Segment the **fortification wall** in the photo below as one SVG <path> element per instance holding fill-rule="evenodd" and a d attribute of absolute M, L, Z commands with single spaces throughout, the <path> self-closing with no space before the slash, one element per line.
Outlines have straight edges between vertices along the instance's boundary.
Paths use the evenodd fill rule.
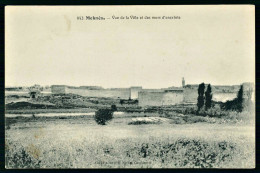
<path fill-rule="evenodd" d="M 183 95 L 183 91 L 178 91 L 176 92 L 172 91 L 170 92 L 166 92 L 163 97 L 163 105 L 174 105 L 178 104 L 183 103 L 183 99 L 184 99 Z"/>
<path fill-rule="evenodd" d="M 142 89 L 142 87 L 121 88 L 103 89 L 93 89 L 93 87 L 89 89 L 82 87 L 73 87 L 62 85 L 54 85 L 50 87 L 53 94 L 64 93 L 68 93 L 77 94 L 82 96 L 95 97 L 107 97 L 125 99 L 129 99 L 129 97 L 132 99 L 138 99 L 140 106 L 150 105 L 155 106 L 168 105 L 172 105 L 177 104 L 182 102 L 189 103 L 197 103 L 198 91 L 198 85 L 186 85 L 181 91 L 177 91 L 172 90 L 167 92 L 162 89 Z M 240 87 L 239 85 L 235 85 L 231 86 L 212 86 L 213 100 L 216 101 L 226 102 L 227 100 L 231 100 L 235 98 Z M 248 93 L 254 91 L 254 85 L 250 83 L 244 83 L 244 98 L 248 97 L 248 95 L 252 95 L 251 97 L 252 101 L 254 98 L 254 94 Z"/>
<path fill-rule="evenodd" d="M 216 85 L 214 86 L 215 85 L 211 86 L 212 88 L 212 90 L 213 92 L 222 93 L 220 92 L 225 93 L 231 93 L 238 92 L 240 87 L 240 85 L 233 85 L 229 86 L 223 85 Z M 207 85 L 205 88 L 206 90 Z"/>
<path fill-rule="evenodd" d="M 108 89 L 94 90 L 80 89 L 68 88 L 66 91 L 66 93 L 70 93 L 79 95 L 83 96 L 94 97 L 109 97 L 114 98 L 129 99 L 130 95 L 130 90 L 128 89 Z"/>
<path fill-rule="evenodd" d="M 138 99 L 138 94 L 141 90 L 142 92 L 142 87 L 131 87 L 130 90 L 130 98 L 133 99 Z"/>
<path fill-rule="evenodd" d="M 178 104 L 183 102 L 183 92 L 139 92 L 139 99 L 138 97 L 139 102 L 139 106 L 156 106 L 169 105 L 173 105 Z"/>
<path fill-rule="evenodd" d="M 66 92 L 67 87 L 63 85 L 59 85 L 61 86 L 57 85 L 56 86 L 54 85 L 52 86 L 51 87 L 51 92 L 54 94 L 65 94 Z"/>
<path fill-rule="evenodd" d="M 159 106 L 163 105 L 163 101 L 162 103 L 164 93 L 162 92 L 139 92 L 139 97 L 138 102 L 139 106 L 148 106 L 146 105 L 155 106 Z"/>
<path fill-rule="evenodd" d="M 184 98 L 184 102 L 187 103 L 196 103 L 197 101 L 198 94 L 198 90 L 195 88 L 186 88 L 185 87 L 183 96 Z"/>

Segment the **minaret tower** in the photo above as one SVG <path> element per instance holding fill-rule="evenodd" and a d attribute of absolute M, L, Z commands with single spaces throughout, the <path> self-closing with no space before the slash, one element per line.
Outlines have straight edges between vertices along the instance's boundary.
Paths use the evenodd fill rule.
<path fill-rule="evenodd" d="M 182 86 L 184 89 L 185 84 L 185 80 L 183 76 L 182 81 Z"/>

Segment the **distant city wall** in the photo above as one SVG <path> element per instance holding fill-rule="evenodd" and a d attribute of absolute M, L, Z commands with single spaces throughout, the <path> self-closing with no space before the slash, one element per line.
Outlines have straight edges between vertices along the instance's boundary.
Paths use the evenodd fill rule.
<path fill-rule="evenodd" d="M 129 99 L 130 95 L 130 90 L 128 89 L 105 89 L 95 90 L 79 89 L 75 89 L 67 88 L 66 92 L 69 93 L 75 94 L 83 96 L 94 97 L 107 97 L 116 98 L 125 99 Z"/>
<path fill-rule="evenodd" d="M 182 91 L 179 91 L 175 92 L 139 92 L 139 99 L 138 97 L 139 106 L 155 106 L 170 105 L 174 105 L 179 104 L 183 102 L 183 93 Z"/>
<path fill-rule="evenodd" d="M 55 94 L 70 93 L 79 95 L 83 96 L 94 97 L 107 97 L 125 99 L 129 99 L 130 96 L 132 100 L 133 99 L 138 99 L 141 106 L 142 105 L 146 105 L 149 103 L 154 106 L 163 105 L 173 105 L 177 103 L 183 102 L 188 103 L 196 103 L 198 95 L 197 87 L 188 87 L 184 89 L 180 94 L 179 90 L 177 93 L 173 92 L 164 92 L 164 90 L 158 89 L 143 89 L 139 87 L 133 87 L 129 89 L 96 89 L 98 90 L 92 89 L 84 89 L 75 87 L 63 86 L 56 86 L 52 86 L 51 89 L 52 93 Z M 228 100 L 231 100 L 235 98 L 238 92 L 229 93 L 221 92 L 213 92 L 213 101 L 220 101 L 224 102 Z M 174 93 L 178 95 L 174 95 Z"/>
<path fill-rule="evenodd" d="M 141 90 L 142 92 L 142 87 L 131 87 L 130 90 L 130 98 L 133 99 L 138 99 L 138 94 Z"/>
<path fill-rule="evenodd" d="M 184 98 L 184 102 L 187 103 L 195 103 L 197 102 L 198 92 L 197 88 L 185 88 L 184 91 L 184 96 L 183 96 Z"/>
<path fill-rule="evenodd" d="M 66 93 L 66 91 L 67 87 L 64 85 L 54 85 L 52 86 L 51 87 L 51 92 L 54 94 L 62 94 Z"/>
<path fill-rule="evenodd" d="M 83 96 L 94 97 L 107 97 L 125 99 L 129 99 L 130 95 L 130 89 L 95 89 L 87 89 L 75 87 L 65 86 L 61 85 L 61 86 L 56 85 L 51 87 L 51 90 L 53 94 L 61 94 L 68 93 L 75 94 Z"/>
<path fill-rule="evenodd" d="M 93 87 L 89 86 L 81 87 L 74 87 L 63 85 L 54 85 L 50 87 L 53 94 L 58 93 L 70 93 L 90 97 L 107 97 L 125 99 L 139 99 L 139 106 L 144 106 L 149 105 L 154 106 L 169 105 L 173 105 L 181 103 L 192 103 L 196 104 L 198 95 L 198 85 L 186 85 L 182 88 L 178 87 L 173 87 L 162 89 L 144 89 L 140 87 L 120 88 L 104 89 L 100 87 Z M 214 101 L 218 101 L 225 102 L 229 100 L 233 100 L 237 95 L 240 85 L 234 85 L 230 86 L 212 86 L 212 93 Z M 250 83 L 244 83 L 244 98 L 250 97 L 248 95 L 254 91 L 254 86 Z M 205 92 L 208 85 L 205 83 Z M 254 99 L 254 95 L 252 94 L 252 100 Z"/>

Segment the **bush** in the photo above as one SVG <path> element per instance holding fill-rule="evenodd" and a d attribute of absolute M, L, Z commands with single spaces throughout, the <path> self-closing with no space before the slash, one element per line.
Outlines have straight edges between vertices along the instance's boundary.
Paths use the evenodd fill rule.
<path fill-rule="evenodd" d="M 201 109 L 198 111 L 197 112 L 196 108 L 188 108 L 183 110 L 183 114 L 191 114 L 203 116 L 216 117 L 220 118 L 221 117 L 226 116 L 228 115 L 228 111 L 225 111 L 221 109 L 219 105 L 215 104 L 217 105 L 213 105 L 215 106 L 207 110 Z"/>
<path fill-rule="evenodd" d="M 116 105 L 111 105 L 111 110 L 113 111 L 117 111 L 117 109 Z"/>
<path fill-rule="evenodd" d="M 246 111 L 241 112 L 232 111 L 228 112 L 228 115 L 223 118 L 230 120 L 232 122 L 241 122 L 250 123 L 254 123 L 255 113 Z"/>
<path fill-rule="evenodd" d="M 102 125 L 106 125 L 106 121 L 107 122 L 111 120 L 112 120 L 113 116 L 113 112 L 117 110 L 117 109 L 116 105 L 112 105 L 111 108 L 112 109 L 101 109 L 96 112 L 94 118 L 97 123 L 98 124 Z"/>
<path fill-rule="evenodd" d="M 136 143 L 132 144 L 131 147 L 126 147 L 123 149 L 123 153 L 130 158 L 133 158 L 141 160 L 149 161 L 159 162 L 158 166 L 165 168 L 215 168 L 222 167 L 226 164 L 230 162 L 236 154 L 237 146 L 236 144 L 228 141 L 223 140 L 219 141 L 207 141 L 200 139 L 179 138 L 174 141 L 159 141 Z"/>
<path fill-rule="evenodd" d="M 112 111 L 109 109 L 102 109 L 98 110 L 95 114 L 94 118 L 97 123 L 97 124 L 102 125 L 106 125 L 106 122 L 111 120 L 113 117 L 113 111 Z"/>
<path fill-rule="evenodd" d="M 33 154 L 27 151 L 29 150 L 24 148 L 17 145 L 13 145 L 9 146 L 9 142 L 7 142 L 5 149 L 6 167 L 9 168 L 40 168 L 41 161 L 36 157 L 31 155 Z"/>
<path fill-rule="evenodd" d="M 185 108 L 187 109 L 182 109 L 184 110 L 180 113 L 185 114 L 196 114 L 197 113 L 197 109 L 195 108 Z"/>

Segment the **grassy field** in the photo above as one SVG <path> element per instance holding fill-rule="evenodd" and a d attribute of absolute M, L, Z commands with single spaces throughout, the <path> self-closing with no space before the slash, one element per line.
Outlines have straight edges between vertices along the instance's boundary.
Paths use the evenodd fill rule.
<path fill-rule="evenodd" d="M 6 154 L 6 168 L 112 168 L 213 168 L 254 168 L 255 164 L 255 133 L 254 124 L 225 123 L 223 124 L 202 122 L 187 124 L 175 124 L 171 119 L 158 124 L 148 124 L 134 125 L 130 123 L 134 119 L 130 116 L 118 116 L 105 126 L 97 125 L 92 117 L 70 117 L 61 119 L 57 118 L 45 118 L 17 120 L 10 125 L 10 129 L 6 129 L 6 142 L 5 146 Z"/>
<path fill-rule="evenodd" d="M 97 109 L 85 108 L 81 108 L 79 109 L 31 109 L 15 110 L 5 110 L 5 113 L 8 114 L 31 114 L 48 113 L 82 113 L 95 112 L 96 110 Z"/>

